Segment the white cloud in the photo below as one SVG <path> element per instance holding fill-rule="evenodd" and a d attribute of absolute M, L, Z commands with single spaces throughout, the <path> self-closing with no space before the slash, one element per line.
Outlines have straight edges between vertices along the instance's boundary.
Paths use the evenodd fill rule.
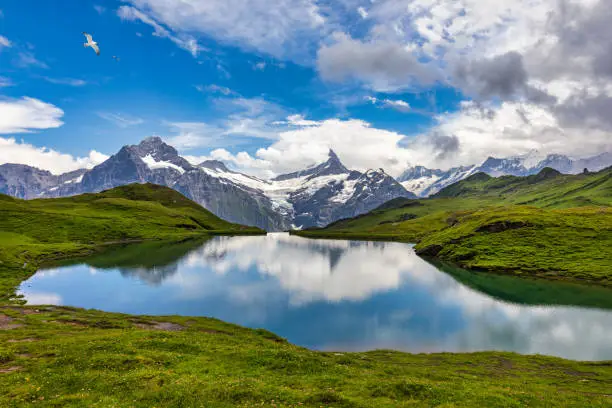
<path fill-rule="evenodd" d="M 7 37 L 0 35 L 0 50 L 5 47 L 8 48 L 12 46 L 12 44 L 10 40 Z"/>
<path fill-rule="evenodd" d="M 0 164 L 9 163 L 23 164 L 49 171 L 54 174 L 59 174 L 83 168 L 90 168 L 108 159 L 108 156 L 92 150 L 87 157 L 76 157 L 43 147 L 38 147 L 22 142 L 17 141 L 13 138 L 0 138 Z"/>
<path fill-rule="evenodd" d="M 137 125 L 144 123 L 144 120 L 141 118 L 125 114 L 118 113 L 104 112 L 98 112 L 97 115 L 101 118 L 106 120 L 114 124 L 119 127 L 124 128 Z"/>
<path fill-rule="evenodd" d="M 425 152 L 431 151 L 432 156 L 441 155 L 436 165 L 443 167 L 460 164 L 471 164 L 478 163 L 489 156 L 505 157 L 510 155 L 523 154 L 533 149 L 548 153 L 559 153 L 577 157 L 589 156 L 605 151 L 612 151 L 612 139 L 609 133 L 594 129 L 563 127 L 553 113 L 535 103 L 505 102 L 498 106 L 492 105 L 481 105 L 471 102 L 464 102 L 458 112 L 440 115 L 436 126 L 429 132 L 414 139 L 407 147 L 411 150 Z M 454 138 L 456 142 L 455 150 L 446 155 L 444 151 L 436 151 L 434 139 L 441 135 Z M 425 157 L 422 157 L 414 163 L 433 162 Z"/>
<path fill-rule="evenodd" d="M 395 91 L 413 86 L 419 86 L 431 84 L 441 78 L 437 68 L 420 60 L 418 54 L 406 47 L 394 42 L 374 40 L 365 42 L 351 37 L 343 33 L 335 33 L 333 43 L 320 47 L 317 57 L 317 67 L 323 79 L 338 82 L 350 79 L 359 81 L 377 91 Z"/>
<path fill-rule="evenodd" d="M 130 21 L 140 21 L 153 27 L 154 31 L 153 35 L 159 37 L 168 38 L 178 46 L 186 50 L 192 54 L 192 56 L 197 57 L 200 52 L 206 50 L 197 41 L 195 38 L 186 34 L 173 35 L 170 31 L 148 15 L 133 7 L 127 6 L 121 6 L 117 12 L 118 16 L 123 20 Z"/>
<path fill-rule="evenodd" d="M 106 11 L 106 8 L 102 6 L 98 5 L 94 5 L 93 7 L 97 13 L 101 15 L 102 14 Z"/>
<path fill-rule="evenodd" d="M 305 120 L 300 116 L 293 116 L 288 120 L 295 125 L 302 125 L 295 129 L 277 132 L 277 139 L 269 147 L 259 149 L 254 157 L 245 152 L 233 155 L 223 148 L 211 152 L 211 158 L 228 161 L 241 170 L 265 177 L 297 170 L 326 160 L 329 149 L 333 148 L 347 167 L 362 170 L 382 167 L 390 173 L 399 173 L 404 170 L 411 157 L 411 152 L 398 146 L 405 136 L 397 133 L 371 127 L 368 123 L 358 120 L 344 120 L 332 119 L 319 122 Z"/>
<path fill-rule="evenodd" d="M 368 4 L 367 17 L 369 31 L 361 37 L 339 34 L 323 42 L 318 53 L 317 66 L 323 79 L 338 82 L 357 81 L 369 89 L 390 92 L 416 87 L 423 88 L 435 81 L 455 87 L 479 101 L 486 109 L 465 103 L 458 112 L 440 116 L 438 124 L 418 140 L 430 147 L 424 150 L 412 145 L 418 151 L 432 150 L 437 161 L 454 157 L 461 162 L 473 162 L 488 154 L 504 155 L 523 152 L 530 146 L 538 146 L 542 151 L 583 155 L 611 148 L 612 117 L 609 113 L 612 108 L 612 26 L 608 23 L 612 17 L 612 9 L 606 0 L 520 0 L 503 3 L 486 0 L 462 0 L 455 2 L 444 2 L 437 0 L 384 0 Z M 411 111 L 394 99 L 375 99 L 371 100 L 376 106 Z M 452 154 L 435 153 L 440 147 L 458 150 Z M 424 157 L 421 164 L 433 161 Z M 355 7 L 364 4 L 348 2 Z M 414 109 L 415 113 L 431 114 Z"/>
<path fill-rule="evenodd" d="M 408 102 L 402 100 L 380 99 L 370 96 L 366 96 L 366 100 L 370 102 L 374 105 L 380 106 L 380 107 L 393 109 L 402 112 L 412 112 L 414 111 Z"/>
<path fill-rule="evenodd" d="M 162 23 L 177 35 L 182 35 L 188 33 L 209 36 L 221 41 L 237 45 L 244 48 L 257 50 L 280 58 L 308 54 L 322 35 L 326 27 L 326 20 L 316 0 L 276 0 L 273 5 L 267 0 L 128 0 L 136 10 L 149 20 Z"/>
<path fill-rule="evenodd" d="M 508 101 L 498 106 L 485 106 L 466 101 L 459 112 L 436 116 L 437 123 L 430 131 L 416 136 L 408 136 L 395 132 L 376 128 L 364 121 L 352 119 L 347 120 L 331 119 L 320 121 L 307 120 L 302 115 L 293 115 L 274 124 L 283 126 L 271 130 L 275 140 L 267 147 L 258 149 L 254 156 L 244 151 L 234 154 L 223 148 L 213 150 L 208 156 L 193 158 L 197 163 L 209 158 L 225 161 L 242 171 L 262 177 L 268 177 L 297 170 L 326 160 L 328 149 L 333 148 L 347 167 L 359 170 L 382 167 L 391 175 L 398 176 L 407 166 L 418 164 L 438 168 L 446 168 L 458 165 L 479 164 L 490 156 L 503 157 L 526 153 L 534 149 L 544 152 L 565 154 L 575 157 L 591 156 L 605 150 L 612 151 L 612 140 L 607 133 L 595 130 L 586 133 L 581 129 L 562 128 L 554 116 L 538 105 Z M 215 129 L 219 144 L 210 143 L 208 147 L 223 146 L 230 144 L 219 129 Z M 205 146 L 196 137 L 187 140 L 195 143 L 190 146 L 183 140 L 183 147 Z M 381 102 L 372 97 L 377 104 Z M 401 106 L 397 101 L 390 101 Z"/>
<path fill-rule="evenodd" d="M 42 78 L 46 81 L 54 84 L 65 85 L 76 87 L 80 87 L 85 85 L 88 83 L 85 81 L 80 79 L 68 78 L 60 78 L 44 77 Z"/>
<path fill-rule="evenodd" d="M 0 134 L 21 133 L 44 129 L 55 128 L 62 126 L 64 122 L 60 121 L 64 114 L 63 110 L 51 104 L 29 97 L 24 97 L 20 99 L 0 99 Z"/>

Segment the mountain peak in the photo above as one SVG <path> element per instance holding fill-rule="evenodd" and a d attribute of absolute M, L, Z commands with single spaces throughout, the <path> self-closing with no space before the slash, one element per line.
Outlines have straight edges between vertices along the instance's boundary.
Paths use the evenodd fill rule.
<path fill-rule="evenodd" d="M 348 174 L 350 172 L 342 163 L 334 151 L 331 148 L 328 153 L 328 160 L 322 163 L 304 170 L 278 176 L 272 180 L 275 181 L 282 181 L 295 178 L 304 177 L 309 177 L 309 179 L 322 176 L 338 174 Z"/>
<path fill-rule="evenodd" d="M 230 171 L 222 161 L 216 160 L 205 160 L 197 166 L 207 168 L 213 170 L 219 170 L 225 172 L 230 172 Z"/>
<path fill-rule="evenodd" d="M 141 157 L 144 157 L 149 155 L 153 157 L 157 160 L 162 160 L 160 159 L 168 160 L 168 158 L 175 158 L 179 156 L 177 150 L 173 147 L 167 144 L 163 141 L 161 137 L 157 136 L 153 136 L 145 138 L 138 145 L 132 146 L 133 150 Z"/>
<path fill-rule="evenodd" d="M 149 136 L 141 141 L 140 144 L 162 144 L 164 143 L 161 137 L 157 136 Z"/>

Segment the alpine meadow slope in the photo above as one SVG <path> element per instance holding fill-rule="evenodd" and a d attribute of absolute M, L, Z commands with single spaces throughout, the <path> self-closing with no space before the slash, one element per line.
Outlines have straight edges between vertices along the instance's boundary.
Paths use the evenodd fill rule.
<path fill-rule="evenodd" d="M 419 200 L 394 200 L 363 216 L 336 222 L 324 229 L 315 229 L 293 233 L 311 237 L 321 237 L 396 240 L 415 243 L 417 253 L 449 261 L 465 268 L 573 281 L 594 283 L 607 286 L 612 285 L 612 257 L 610 253 L 612 246 L 612 167 L 598 172 L 575 175 L 563 175 L 553 169 L 545 168 L 536 175 L 524 177 L 506 176 L 494 178 L 482 173 L 478 173 L 441 191 L 431 198 Z"/>
<path fill-rule="evenodd" d="M 194 406 L 199 405 L 225 407 L 264 405 L 282 407 L 380 407 L 450 405 L 458 407 L 487 406 L 523 406 L 562 407 L 605 406 L 610 402 L 606 385 L 612 380 L 609 362 L 576 362 L 548 356 L 526 356 L 504 352 L 412 354 L 389 351 L 332 353 L 308 350 L 291 344 L 284 339 L 263 329 L 248 329 L 206 317 L 141 316 L 57 306 L 23 306 L 14 295 L 17 285 L 49 261 L 76 262 L 75 257 L 99 251 L 116 242 L 158 240 L 141 244 L 133 251 L 144 251 L 156 260 L 137 259 L 132 262 L 166 265 L 172 254 L 164 254 L 164 239 L 181 242 L 174 250 L 188 252 L 212 234 L 258 234 L 264 231 L 226 222 L 170 188 L 147 184 L 132 184 L 100 193 L 63 198 L 25 201 L 0 194 L 0 290 L 0 405 L 17 407 L 36 406 Z M 427 207 L 409 199 L 401 204 L 411 208 Z M 105 260 L 101 266 L 123 261 L 112 257 Z"/>
<path fill-rule="evenodd" d="M 131 184 L 95 194 L 85 194 L 72 197 L 55 199 L 21 200 L 0 194 L 0 300 L 11 298 L 18 283 L 36 271 L 37 267 L 46 261 L 95 252 L 111 244 L 149 240 L 178 240 L 198 238 L 218 234 L 264 234 L 263 230 L 231 223 L 223 220 L 170 188 L 149 184 Z"/>

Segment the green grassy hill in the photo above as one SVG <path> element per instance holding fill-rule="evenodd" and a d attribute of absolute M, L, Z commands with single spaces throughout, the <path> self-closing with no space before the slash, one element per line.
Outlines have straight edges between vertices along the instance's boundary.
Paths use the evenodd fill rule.
<path fill-rule="evenodd" d="M 189 252 L 197 243 L 215 233 L 263 233 L 257 229 L 227 223 L 172 190 L 152 185 L 131 185 L 101 193 L 60 199 L 23 201 L 0 195 L 0 406 L 15 407 L 43 406 L 56 407 L 196 407 L 353 407 L 515 407 L 561 407 L 610 406 L 611 362 L 575 362 L 546 356 L 525 356 L 504 352 L 410 354 L 388 351 L 357 353 L 318 352 L 295 346 L 265 330 L 244 328 L 204 317 L 136 316 L 57 306 L 21 306 L 10 299 L 16 286 L 43 263 L 98 251 L 105 245 L 115 242 L 148 241 L 128 249 L 148 254 L 136 260 L 129 256 L 130 265 L 143 266 L 168 263 L 178 253 Z M 399 228 L 412 236 L 421 235 L 424 241 L 434 225 L 444 239 L 455 237 L 447 228 L 472 229 L 473 218 L 452 208 L 462 202 L 465 207 L 476 205 L 469 199 L 439 199 L 378 212 L 379 220 L 370 216 L 355 220 L 384 228 Z M 126 263 L 126 252 L 112 250 L 103 257 L 89 259 L 95 266 L 110 267 Z M 174 240 L 182 243 L 172 247 L 148 240 Z M 491 283 L 478 281 L 474 285 L 485 286 Z M 513 221 L 524 216 L 517 212 Z M 392 221 L 399 217 L 409 221 Z"/>
<path fill-rule="evenodd" d="M 539 174 L 526 177 L 505 176 L 497 178 L 491 177 L 483 173 L 478 173 L 464 180 L 447 187 L 436 194 L 433 198 L 454 197 L 465 197 L 494 198 L 505 203 L 521 205 L 534 205 L 539 207 L 566 208 L 582 206 L 609 206 L 612 199 L 612 168 L 608 168 L 596 173 L 591 173 L 576 175 L 564 175 L 551 168 L 545 168 Z"/>
<path fill-rule="evenodd" d="M 94 194 L 87 194 L 66 198 L 31 200 L 19 200 L 0 194 L 0 299 L 10 296 L 15 286 L 36 268 L 40 262 L 90 253 L 105 245 L 116 243 L 149 240 L 179 240 L 214 234 L 256 234 L 265 232 L 257 228 L 233 224 L 223 220 L 170 188 L 151 184 L 133 184 Z"/>
<path fill-rule="evenodd" d="M 537 175 L 526 177 L 507 176 L 496 178 L 480 173 L 444 189 L 432 198 L 420 200 L 395 199 L 366 215 L 333 223 L 326 228 L 301 231 L 295 234 L 313 237 L 396 240 L 417 243 L 416 249 L 420 254 L 437 257 L 467 268 L 509 273 L 520 275 L 593 282 L 604 285 L 612 285 L 612 206 L 612 169 L 608 168 L 597 173 L 574 175 L 562 175 L 551 169 L 545 169 Z"/>
<path fill-rule="evenodd" d="M 0 336 L 0 407 L 218 407 L 223 408 L 260 406 L 284 408 L 313 407 L 357 408 L 410 407 L 610 407 L 611 362 L 575 362 L 552 357 L 499 352 L 413 354 L 389 351 L 354 353 L 319 352 L 297 347 L 265 330 L 253 330 L 201 317 L 134 316 L 64 307 L 0 307 Z"/>

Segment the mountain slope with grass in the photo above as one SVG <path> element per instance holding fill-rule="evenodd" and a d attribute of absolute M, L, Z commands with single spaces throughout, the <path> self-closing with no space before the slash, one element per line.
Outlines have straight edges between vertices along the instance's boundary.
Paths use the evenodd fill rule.
<path fill-rule="evenodd" d="M 537 174 L 525 177 L 505 176 L 495 178 L 483 173 L 477 173 L 464 180 L 447 187 L 432 197 L 435 198 L 487 198 L 496 199 L 506 204 L 532 205 L 540 207 L 567 208 L 582 206 L 609 206 L 612 200 L 612 167 L 595 173 L 585 173 L 577 175 L 564 175 L 551 168 L 545 168 Z"/>
<path fill-rule="evenodd" d="M 612 168 L 598 172 L 575 175 L 563 175 L 552 169 L 544 169 L 536 175 L 525 177 L 503 176 L 495 179 L 481 172 L 444 189 L 432 198 L 419 200 L 395 199 L 363 216 L 334 223 L 324 229 L 314 229 L 295 233 L 304 236 L 342 238 L 396 240 L 415 243 L 419 254 L 449 261 L 466 268 L 548 278 L 591 282 L 608 286 L 612 284 L 612 204 Z"/>
<path fill-rule="evenodd" d="M 41 261 L 90 253 L 105 244 L 151 240 L 179 240 L 215 234 L 256 234 L 265 232 L 257 228 L 230 223 L 219 218 L 199 205 L 170 188 L 151 184 L 132 184 L 93 194 L 86 194 L 67 198 L 32 200 L 22 200 L 0 195 L 0 299 L 10 296 L 15 285 L 34 270 Z"/>
<path fill-rule="evenodd" d="M 606 385 L 612 381 L 610 362 L 575 362 L 546 356 L 525 356 L 502 352 L 415 354 L 386 351 L 355 353 L 317 352 L 298 347 L 265 330 L 243 328 L 214 319 L 199 317 L 157 316 L 136 316 L 57 306 L 20 306 L 10 295 L 18 284 L 34 272 L 39 265 L 61 258 L 73 263 L 74 257 L 98 251 L 109 242 L 145 241 L 165 239 L 182 242 L 176 249 L 164 248 L 164 241 L 146 242 L 130 249 L 143 254 L 142 259 L 130 260 L 143 268 L 157 263 L 171 269 L 174 255 L 167 251 L 188 252 L 213 233 L 259 233 L 263 231 L 225 222 L 172 190 L 154 185 L 131 185 L 99 193 L 60 199 L 24 201 L 0 195 L 0 406 L 14 407 L 43 406 L 81 407 L 86 406 L 132 406 L 136 407 L 191 406 L 233 407 L 240 406 L 303 407 L 492 406 L 519 407 L 525 406 L 562 407 L 607 406 L 610 397 Z M 111 257 L 92 261 L 103 268 L 125 263 L 120 252 L 112 252 Z M 409 202 L 405 208 L 423 211 L 426 205 Z M 438 216 L 433 214 L 412 221 Z"/>

